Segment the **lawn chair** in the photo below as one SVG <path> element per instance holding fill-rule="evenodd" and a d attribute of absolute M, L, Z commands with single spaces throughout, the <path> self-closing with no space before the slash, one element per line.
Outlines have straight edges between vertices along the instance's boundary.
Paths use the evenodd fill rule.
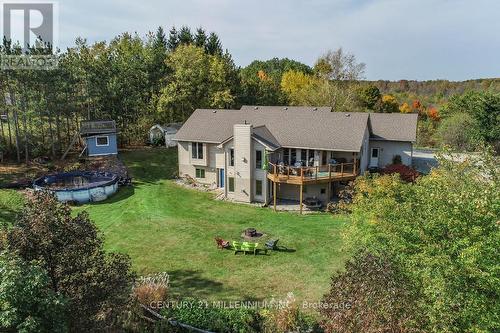
<path fill-rule="evenodd" d="M 226 241 L 219 237 L 216 237 L 215 240 L 217 244 L 217 248 L 221 249 L 221 250 L 229 247 L 230 246 L 230 242 L 228 241 Z"/>
<path fill-rule="evenodd" d="M 242 248 L 243 248 L 245 254 L 248 252 L 252 253 L 255 255 L 256 255 L 258 244 L 258 243 L 243 242 L 242 244 Z"/>
<path fill-rule="evenodd" d="M 272 250 L 276 250 L 277 248 L 277 244 L 279 240 L 280 239 L 275 239 L 277 240 L 270 240 L 265 243 L 266 250 L 267 249 Z"/>
<path fill-rule="evenodd" d="M 232 244 L 234 250 L 234 254 L 237 254 L 237 252 L 245 252 L 244 247 L 243 249 L 243 244 L 241 242 L 233 241 Z"/>

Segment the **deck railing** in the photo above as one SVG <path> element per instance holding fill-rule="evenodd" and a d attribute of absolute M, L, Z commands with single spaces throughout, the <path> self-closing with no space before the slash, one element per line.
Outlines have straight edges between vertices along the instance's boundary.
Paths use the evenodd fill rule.
<path fill-rule="evenodd" d="M 269 163 L 269 173 L 273 175 L 275 179 L 282 180 L 305 181 L 332 180 L 355 176 L 358 174 L 359 166 L 358 167 L 359 160 L 355 160 L 354 162 L 346 163 L 331 164 L 319 166 L 305 167 L 297 167 L 287 166 L 279 164 Z"/>

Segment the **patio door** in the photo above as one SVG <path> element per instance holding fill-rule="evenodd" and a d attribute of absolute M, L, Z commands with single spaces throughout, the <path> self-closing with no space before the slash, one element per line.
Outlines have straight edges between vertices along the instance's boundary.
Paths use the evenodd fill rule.
<path fill-rule="evenodd" d="M 225 170 L 223 169 L 219 169 L 219 173 L 218 186 L 220 188 L 224 188 L 225 176 Z"/>
<path fill-rule="evenodd" d="M 370 167 L 378 167 L 379 163 L 379 148 L 371 148 L 370 161 Z"/>

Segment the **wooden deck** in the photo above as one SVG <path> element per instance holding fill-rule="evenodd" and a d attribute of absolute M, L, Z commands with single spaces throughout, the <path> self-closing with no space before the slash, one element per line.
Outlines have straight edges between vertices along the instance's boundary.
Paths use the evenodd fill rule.
<path fill-rule="evenodd" d="M 358 161 L 355 162 L 335 164 L 331 164 L 323 166 L 309 167 L 295 167 L 283 166 L 270 163 L 270 166 L 267 178 L 275 183 L 281 183 L 299 185 L 330 183 L 336 181 L 347 181 L 355 179 L 358 174 Z"/>
<path fill-rule="evenodd" d="M 299 195 L 300 215 L 303 211 L 303 189 L 305 185 L 312 184 L 320 184 L 327 183 L 327 198 L 330 198 L 330 183 L 337 181 L 347 181 L 355 179 L 359 171 L 359 160 L 353 160 L 355 161 L 350 163 L 330 164 L 324 166 L 308 167 L 293 167 L 269 163 L 268 176 L 267 174 L 268 179 L 272 181 L 273 187 L 273 201 L 274 209 L 276 212 L 277 200 L 277 188 L 276 184 L 279 183 L 298 185 Z"/>

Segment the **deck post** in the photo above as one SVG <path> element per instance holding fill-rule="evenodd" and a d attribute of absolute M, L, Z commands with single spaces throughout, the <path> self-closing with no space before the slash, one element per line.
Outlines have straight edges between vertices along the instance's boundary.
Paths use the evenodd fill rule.
<path fill-rule="evenodd" d="M 353 171 L 354 175 L 357 175 L 357 159 L 355 159 L 354 162 L 354 167 L 353 165 L 354 170 Z"/>
<path fill-rule="evenodd" d="M 318 176 L 319 167 L 317 166 L 316 165 L 316 169 L 315 172 L 316 170 L 315 175 L 315 180 L 317 180 Z"/>
<path fill-rule="evenodd" d="M 329 176 L 329 180 L 331 180 L 331 164 L 329 164 L 328 167 Z"/>
<path fill-rule="evenodd" d="M 303 208 L 303 186 L 301 183 L 300 188 L 300 214 L 302 214 Z"/>
<path fill-rule="evenodd" d="M 273 199 L 274 211 L 276 212 L 277 196 L 276 186 L 276 182 L 274 180 L 273 182 Z"/>
<path fill-rule="evenodd" d="M 341 163 L 341 179 L 343 177 L 344 169 L 344 163 Z"/>
<path fill-rule="evenodd" d="M 330 201 L 331 193 L 330 195 L 331 189 L 331 179 L 328 183 L 327 192 L 327 200 L 326 205 L 327 203 L 327 206 Z"/>

